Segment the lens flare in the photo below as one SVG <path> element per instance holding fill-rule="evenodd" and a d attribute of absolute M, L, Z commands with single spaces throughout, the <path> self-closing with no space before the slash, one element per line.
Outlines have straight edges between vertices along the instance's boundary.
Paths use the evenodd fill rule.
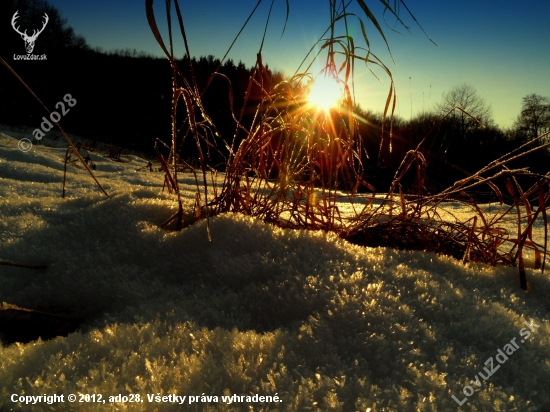
<path fill-rule="evenodd" d="M 311 84 L 308 98 L 309 104 L 318 108 L 319 109 L 327 112 L 336 107 L 337 107 L 343 95 L 341 90 L 336 80 L 330 76 L 320 76 Z"/>

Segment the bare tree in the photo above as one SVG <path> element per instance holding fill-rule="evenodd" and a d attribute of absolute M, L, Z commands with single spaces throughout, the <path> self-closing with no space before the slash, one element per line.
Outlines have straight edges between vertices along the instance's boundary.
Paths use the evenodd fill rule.
<path fill-rule="evenodd" d="M 550 131 L 550 99 L 547 97 L 541 96 L 537 94 L 531 94 L 523 97 L 523 100 L 522 110 L 516 121 L 515 126 L 516 130 L 527 139 L 532 139 L 537 137 L 544 133 Z"/>
<path fill-rule="evenodd" d="M 464 110 L 455 109 L 450 116 L 451 121 L 455 123 L 461 137 L 464 138 L 467 133 L 478 128 L 482 125 L 486 126 L 493 123 L 491 106 L 487 104 L 483 98 L 478 95 L 474 87 L 468 84 L 462 84 L 453 88 L 442 96 L 442 101 L 436 107 L 436 111 L 442 115 L 446 114 L 455 107 L 459 107 Z"/>

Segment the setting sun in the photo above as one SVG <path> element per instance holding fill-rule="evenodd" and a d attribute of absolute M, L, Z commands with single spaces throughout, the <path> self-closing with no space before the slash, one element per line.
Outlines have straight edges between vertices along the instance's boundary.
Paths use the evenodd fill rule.
<path fill-rule="evenodd" d="M 330 76 L 320 76 L 312 82 L 309 94 L 309 104 L 315 106 L 320 110 L 328 111 L 337 106 L 342 96 L 342 92 L 336 80 Z"/>

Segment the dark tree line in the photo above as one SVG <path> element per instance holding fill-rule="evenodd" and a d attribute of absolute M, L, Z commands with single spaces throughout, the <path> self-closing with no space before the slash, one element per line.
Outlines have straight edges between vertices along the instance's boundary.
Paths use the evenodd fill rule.
<path fill-rule="evenodd" d="M 167 60 L 133 50 L 119 50 L 108 52 L 90 48 L 82 37 L 74 34 L 74 30 L 60 16 L 57 10 L 42 0 L 0 0 L 0 27 L 1 33 L 0 54 L 37 95 L 52 110 L 68 92 L 77 100 L 76 106 L 59 122 L 68 132 L 85 137 L 136 148 L 146 152 L 152 152 L 157 137 L 166 142 L 170 140 L 171 105 L 172 93 L 171 70 Z M 235 131 L 235 125 L 229 105 L 229 83 L 233 89 L 234 103 L 232 108 L 236 113 L 242 108 L 244 95 L 252 70 L 240 62 L 236 64 L 230 59 L 221 64 L 214 56 L 191 58 L 199 91 L 204 92 L 203 104 L 218 129 L 219 135 L 230 141 Z M 0 66 L 0 123 L 38 127 L 47 113 L 25 88 L 6 68 Z M 18 10 L 20 16 L 17 23 L 30 34 L 42 25 L 44 13 L 48 14 L 49 22 L 37 40 L 33 54 L 48 56 L 46 61 L 14 60 L 13 55 L 26 55 L 22 37 L 11 28 L 12 15 Z M 248 122 L 259 97 L 257 86 L 252 92 L 243 120 L 244 125 Z M 196 157 L 196 148 L 190 139 L 183 151 L 185 157 Z M 182 58 L 178 63 L 181 71 L 189 78 L 190 74 L 188 59 Z M 206 90 L 209 78 L 216 70 L 226 76 L 230 83 L 220 77 L 213 78 Z M 281 75 L 276 75 L 275 81 L 280 81 Z M 220 142 L 219 146 L 223 152 L 225 146 Z"/>
<path fill-rule="evenodd" d="M 68 92 L 79 102 L 60 123 L 67 131 L 80 136 L 136 147 L 144 151 L 151 151 L 157 137 L 168 142 L 170 137 L 172 86 L 170 65 L 165 59 L 150 57 L 127 57 L 126 53 L 118 54 L 106 54 L 91 50 L 68 50 L 63 59 L 55 60 L 49 56 L 47 61 L 13 61 L 9 63 L 18 74 L 51 110 Z M 200 92 L 204 91 L 210 75 L 217 70 L 226 76 L 230 83 L 220 77 L 213 77 L 202 98 L 204 107 L 216 126 L 218 134 L 230 142 L 236 127 L 231 111 L 240 112 L 243 104 L 243 98 L 252 70 L 240 62 L 236 64 L 230 59 L 220 66 L 220 61 L 212 56 L 191 59 Z M 0 123 L 38 126 L 42 117 L 47 114 L 11 73 L 2 68 L 3 73 L 0 78 Z M 256 86 L 252 92 L 246 108 L 243 124 L 249 123 L 259 98 L 259 91 Z M 189 62 L 183 59 L 177 63 L 185 74 L 189 75 Z M 234 108 L 230 108 L 229 89 L 231 83 Z M 185 156 L 194 157 L 192 141 Z M 184 104 L 180 103 L 180 126 L 184 118 L 183 112 Z"/>
<path fill-rule="evenodd" d="M 493 121 L 490 108 L 470 85 L 460 85 L 449 91 L 434 111 L 420 114 L 408 121 L 398 118 L 394 120 L 392 134 L 392 151 L 389 150 L 389 125 L 385 127 L 384 141 L 380 152 L 381 138 L 381 116 L 360 111 L 361 117 L 368 120 L 360 123 L 360 130 L 367 152 L 363 157 L 370 183 L 383 190 L 388 187 L 401 161 L 407 152 L 414 149 L 423 141 L 420 150 L 427 160 L 425 191 L 433 193 L 446 187 L 458 180 L 474 174 L 492 161 L 497 159 L 529 141 L 550 130 L 550 99 L 536 94 L 527 95 L 522 100 L 522 109 L 514 125 L 508 129 L 499 128 Z M 547 148 L 513 162 L 509 166 L 515 168 L 526 168 L 533 173 L 546 174 L 550 163 L 550 153 Z M 412 192 L 417 189 L 416 182 L 415 169 L 410 172 L 403 181 L 406 190 Z M 548 137 L 535 142 L 531 146 L 544 144 L 549 141 Z M 452 108 L 459 105 L 464 111 Z"/>

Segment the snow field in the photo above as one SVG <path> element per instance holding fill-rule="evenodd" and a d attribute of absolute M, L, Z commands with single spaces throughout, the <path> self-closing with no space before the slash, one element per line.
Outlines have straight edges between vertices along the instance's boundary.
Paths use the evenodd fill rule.
<path fill-rule="evenodd" d="M 99 179 L 111 197 L 103 196 L 85 170 L 68 167 L 68 199 L 60 199 L 65 149 L 40 144 L 24 154 L 17 149 L 17 140 L 6 130 L 0 143 L 0 260 L 49 265 L 45 271 L 0 266 L 0 301 L 84 319 L 79 330 L 66 337 L 0 346 L 0 408 L 20 408 L 8 400 L 13 393 L 31 395 L 81 393 L 160 395 L 279 395 L 283 403 L 255 405 L 253 410 L 386 411 L 450 411 L 459 407 L 451 396 L 463 399 L 463 390 L 485 365 L 484 361 L 517 335 L 527 319 L 541 326 L 490 379 L 479 387 L 460 409 L 466 411 L 537 411 L 550 401 L 550 367 L 549 278 L 534 269 L 526 272 L 533 291 L 526 295 L 518 286 L 517 269 L 463 263 L 433 254 L 358 247 L 326 233 L 283 230 L 241 215 L 222 215 L 211 219 L 212 241 L 208 242 L 205 220 L 177 233 L 158 228 L 177 208 L 173 197 L 162 191 L 163 174 L 134 171 L 147 163 L 135 155 L 130 163 L 117 163 L 92 153 Z M 117 410 L 246 410 L 247 404 L 196 403 L 183 408 L 175 403 L 143 404 L 116 404 Z M 108 410 L 103 404 L 82 403 L 79 411 Z M 193 180 L 185 181 L 190 191 L 186 201 L 189 208 L 193 203 Z M 46 405 L 34 405 L 23 410 L 42 411 Z M 57 404 L 51 410 L 68 410 L 66 405 Z"/>

